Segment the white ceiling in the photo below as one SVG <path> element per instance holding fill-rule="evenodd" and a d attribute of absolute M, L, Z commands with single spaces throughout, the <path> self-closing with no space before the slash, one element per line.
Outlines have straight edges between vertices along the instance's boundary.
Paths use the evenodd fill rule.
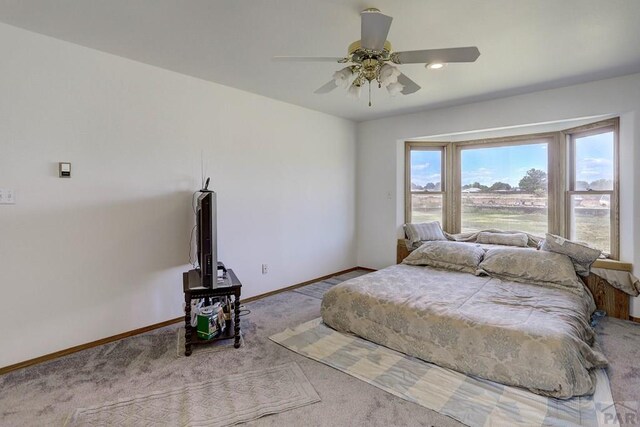
<path fill-rule="evenodd" d="M 487 99 L 640 72 L 640 0 L 374 0 L 370 2 L 350 0 L 0 0 L 0 21 L 16 26 L 117 55 L 357 121 Z M 421 65 L 402 65 L 401 70 L 424 88 L 413 95 L 390 97 L 385 91 L 372 86 L 373 106 L 368 108 L 365 95 L 360 101 L 347 98 L 342 88 L 325 95 L 314 95 L 313 91 L 326 82 L 341 65 L 329 63 L 274 63 L 269 58 L 279 55 L 345 56 L 348 44 L 360 37 L 360 10 L 373 6 L 394 18 L 388 38 L 396 51 L 476 45 L 482 53 L 476 64 L 451 64 L 443 70 L 427 70 Z"/>

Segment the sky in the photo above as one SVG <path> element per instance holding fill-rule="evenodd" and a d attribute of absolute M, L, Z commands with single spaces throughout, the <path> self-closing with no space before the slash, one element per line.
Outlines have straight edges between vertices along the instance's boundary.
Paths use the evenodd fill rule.
<path fill-rule="evenodd" d="M 576 144 L 576 180 L 581 181 L 592 182 L 598 179 L 606 179 L 613 180 L 613 133 L 605 133 L 577 139 Z"/>
<path fill-rule="evenodd" d="M 528 170 L 535 168 L 547 172 L 547 144 L 535 144 L 514 146 L 470 149 L 463 150 L 461 155 L 462 171 L 462 185 L 471 184 L 477 181 L 481 184 L 489 186 L 497 181 L 507 183 L 515 187 Z M 613 142 L 611 132 L 577 139 L 576 164 L 576 180 L 592 182 L 598 179 L 613 179 Z M 429 182 L 441 182 L 441 151 L 411 151 L 411 179 L 413 183 L 423 186 Z"/>
<path fill-rule="evenodd" d="M 547 144 L 537 144 L 504 147 L 483 148 L 463 150 L 461 155 L 462 169 L 462 185 L 471 184 L 475 182 L 489 186 L 495 182 L 503 182 L 517 187 L 521 178 L 525 176 L 527 171 L 533 168 L 547 172 L 548 155 Z"/>

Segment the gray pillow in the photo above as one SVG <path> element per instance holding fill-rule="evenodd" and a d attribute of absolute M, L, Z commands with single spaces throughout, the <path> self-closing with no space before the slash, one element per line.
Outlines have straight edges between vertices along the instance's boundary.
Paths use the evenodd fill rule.
<path fill-rule="evenodd" d="M 511 246 L 524 247 L 528 247 L 528 237 L 526 233 L 506 233 L 484 232 L 479 232 L 476 239 L 476 243 L 489 244 L 494 244 Z"/>
<path fill-rule="evenodd" d="M 556 253 L 522 248 L 497 248 L 488 250 L 484 256 L 484 260 L 478 265 L 478 273 L 485 273 L 493 277 L 522 283 L 533 284 L 564 289 L 579 294 L 585 291 L 583 285 L 576 275 L 572 262 L 568 256 Z"/>
<path fill-rule="evenodd" d="M 408 223 L 404 225 L 405 233 L 410 244 L 412 246 L 419 242 L 424 241 L 447 240 L 438 221 L 431 222 L 414 224 L 412 223 Z"/>
<path fill-rule="evenodd" d="M 541 250 L 551 252 L 567 255 L 571 260 L 577 273 L 582 276 L 588 276 L 593 262 L 599 258 L 601 251 L 581 244 L 576 243 L 559 236 L 547 233 L 541 246 Z"/>
<path fill-rule="evenodd" d="M 408 257 L 403 260 L 403 264 L 414 265 L 424 265 L 433 267 L 465 272 L 474 274 L 484 255 L 484 250 L 476 245 L 462 242 L 438 241 L 431 241 L 425 243 L 411 253 Z"/>

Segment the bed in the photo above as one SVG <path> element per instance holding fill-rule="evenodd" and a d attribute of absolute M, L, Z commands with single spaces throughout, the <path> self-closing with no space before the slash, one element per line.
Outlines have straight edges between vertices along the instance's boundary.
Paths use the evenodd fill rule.
<path fill-rule="evenodd" d="M 606 312 L 608 316 L 626 320 L 631 320 L 640 322 L 640 319 L 630 316 L 630 299 L 629 295 L 637 297 L 638 293 L 628 293 L 620 289 L 620 286 L 614 286 L 603 277 L 595 274 L 591 274 L 583 279 L 585 284 L 590 291 L 594 299 L 597 308 Z M 608 259 L 600 259 L 594 262 L 593 266 L 596 271 L 607 271 L 611 273 L 628 274 L 632 272 L 633 268 L 632 264 Z M 396 258 L 398 264 L 402 262 L 412 251 L 408 249 L 406 239 L 397 239 Z"/>
<path fill-rule="evenodd" d="M 595 386 L 594 369 L 606 366 L 608 362 L 594 343 L 594 333 L 589 324 L 590 316 L 596 307 L 591 293 L 578 281 L 571 279 L 566 283 L 529 282 L 528 271 L 541 270 L 531 264 L 525 265 L 520 276 L 478 275 L 475 268 L 462 268 L 458 271 L 430 266 L 400 264 L 350 280 L 334 287 L 325 294 L 321 308 L 323 322 L 341 332 L 350 333 L 418 358 L 477 377 L 525 388 L 539 394 L 560 398 L 592 394 Z M 540 251 L 522 249 L 514 253 L 527 261 Z M 554 259 L 548 274 L 554 274 L 559 261 Z M 495 249 L 497 255 L 491 259 L 501 261 L 500 249 Z M 503 264 L 514 264 L 510 259 L 503 259 Z"/>

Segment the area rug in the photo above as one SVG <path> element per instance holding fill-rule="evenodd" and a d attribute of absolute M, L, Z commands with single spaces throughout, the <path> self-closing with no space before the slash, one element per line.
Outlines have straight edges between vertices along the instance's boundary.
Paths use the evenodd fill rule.
<path fill-rule="evenodd" d="M 325 292 L 334 286 L 344 281 L 343 279 L 336 277 L 332 277 L 332 278 L 295 289 L 294 292 L 302 294 L 318 299 L 322 299 Z"/>
<path fill-rule="evenodd" d="M 212 353 L 231 348 L 234 348 L 234 338 L 220 340 L 213 344 L 201 345 L 192 345 L 192 354 L 191 356 L 208 353 Z M 176 349 L 178 357 L 185 357 L 185 328 L 180 326 L 177 330 L 176 341 Z M 240 334 L 240 349 L 245 346 L 244 336 L 241 329 Z"/>
<path fill-rule="evenodd" d="M 228 426 L 253 420 L 263 416 L 282 412 L 321 401 L 319 397 L 296 362 L 283 365 L 231 375 L 164 391 L 155 392 L 147 395 L 128 398 L 87 408 L 77 409 L 66 425 L 115 425 L 138 426 L 163 425 L 184 426 Z"/>
<path fill-rule="evenodd" d="M 520 388 L 508 386 L 469 376 L 411 357 L 357 337 L 340 333 L 326 326 L 318 318 L 272 336 L 271 340 L 295 352 L 328 365 L 404 399 L 451 417 L 467 425 L 478 426 L 605 426 L 618 425 L 608 378 L 604 370 L 597 370 L 597 387 L 593 396 L 562 400 L 540 396 Z"/>

